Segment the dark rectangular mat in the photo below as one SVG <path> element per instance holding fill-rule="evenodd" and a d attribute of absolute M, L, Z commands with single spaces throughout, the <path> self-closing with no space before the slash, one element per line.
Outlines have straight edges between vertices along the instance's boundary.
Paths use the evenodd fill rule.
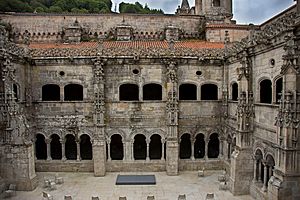
<path fill-rule="evenodd" d="M 154 175 L 119 175 L 117 176 L 116 185 L 154 185 L 156 184 L 156 180 Z"/>

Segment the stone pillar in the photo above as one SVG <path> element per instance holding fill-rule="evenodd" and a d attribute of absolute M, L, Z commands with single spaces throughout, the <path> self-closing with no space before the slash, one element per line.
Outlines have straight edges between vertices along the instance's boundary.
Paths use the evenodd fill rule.
<path fill-rule="evenodd" d="M 254 159 L 254 174 L 253 181 L 254 183 L 257 182 L 257 169 L 258 161 Z"/>
<path fill-rule="evenodd" d="M 126 143 L 122 141 L 123 147 L 123 160 L 126 160 L 126 157 L 125 157 L 127 153 L 126 152 Z"/>
<path fill-rule="evenodd" d="M 131 160 L 135 160 L 134 157 L 134 143 L 132 140 L 130 144 L 131 148 Z"/>
<path fill-rule="evenodd" d="M 146 143 L 147 147 L 146 152 L 146 161 L 149 161 L 150 160 L 149 153 L 150 140 L 148 139 L 146 139 Z"/>
<path fill-rule="evenodd" d="M 111 161 L 111 155 L 110 146 L 111 140 L 109 139 L 107 139 L 107 149 L 108 153 L 107 151 L 108 159 L 107 157 L 108 161 Z"/>
<path fill-rule="evenodd" d="M 191 158 L 189 159 L 194 160 L 195 160 L 194 151 L 194 147 L 195 141 L 193 138 L 191 141 Z"/>
<path fill-rule="evenodd" d="M 105 139 L 94 139 L 93 146 L 93 152 L 94 170 L 94 175 L 97 176 L 105 176 L 106 170 L 106 166 L 105 168 L 106 162 L 106 144 L 104 140 Z"/>
<path fill-rule="evenodd" d="M 218 157 L 221 158 L 223 158 L 223 141 L 225 140 L 221 139 L 220 138 L 219 149 L 220 152 Z"/>
<path fill-rule="evenodd" d="M 165 139 L 161 139 L 162 147 L 162 153 L 161 160 L 166 160 L 164 158 L 165 150 L 164 146 L 165 142 Z"/>
<path fill-rule="evenodd" d="M 258 177 L 258 182 L 261 183 L 262 181 L 261 176 L 262 172 L 261 161 L 259 161 L 258 164 L 258 172 L 259 170 Z"/>
<path fill-rule="evenodd" d="M 45 139 L 45 140 L 47 147 L 47 160 L 52 160 L 51 155 L 51 148 L 50 147 L 51 139 L 47 139 L 49 138 Z"/>
<path fill-rule="evenodd" d="M 65 141 L 62 139 L 60 139 L 61 144 L 62 148 L 62 160 L 66 160 L 65 151 Z"/>
<path fill-rule="evenodd" d="M 78 139 L 77 141 L 76 139 L 77 153 L 77 161 L 80 161 L 81 160 L 80 151 L 80 139 Z"/>
<path fill-rule="evenodd" d="M 208 160 L 208 146 L 209 140 L 206 140 L 205 143 L 205 157 L 204 155 L 205 160 Z"/>
<path fill-rule="evenodd" d="M 268 168 L 267 170 L 267 165 L 264 161 L 263 163 L 264 167 L 264 177 L 262 191 L 265 192 L 267 191 L 267 187 L 268 183 L 267 180 L 268 182 L 267 178 Z"/>

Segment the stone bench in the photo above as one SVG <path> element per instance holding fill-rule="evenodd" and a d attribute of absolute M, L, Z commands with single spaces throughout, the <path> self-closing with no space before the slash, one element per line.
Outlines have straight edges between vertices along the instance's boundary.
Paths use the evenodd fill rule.
<path fill-rule="evenodd" d="M 198 170 L 198 177 L 204 177 L 204 170 Z"/>
<path fill-rule="evenodd" d="M 147 200 L 155 200 L 155 197 L 153 195 L 149 195 L 148 197 L 147 195 Z"/>
<path fill-rule="evenodd" d="M 206 198 L 206 200 L 214 200 L 214 193 L 207 193 Z"/>
<path fill-rule="evenodd" d="M 219 190 L 228 190 L 229 188 L 228 184 L 225 182 L 220 182 L 219 185 Z"/>
<path fill-rule="evenodd" d="M 49 200 L 53 200 L 53 196 L 52 196 L 48 193 L 47 192 L 43 192 L 42 195 L 44 199 Z"/>
<path fill-rule="evenodd" d="M 184 194 L 182 194 L 178 196 L 178 200 L 186 200 L 186 195 Z"/>
<path fill-rule="evenodd" d="M 126 196 L 121 196 L 120 195 L 119 200 L 127 200 Z"/>
<path fill-rule="evenodd" d="M 72 200 L 73 199 L 71 195 L 65 195 L 64 198 L 64 200 Z"/>
<path fill-rule="evenodd" d="M 101 199 L 97 196 L 92 196 L 92 200 L 99 200 Z"/>
<path fill-rule="evenodd" d="M 4 191 L 5 196 L 4 194 L 4 196 L 7 198 L 14 196 L 16 196 L 16 185 L 14 184 L 10 184 L 8 188 L 8 190 Z"/>

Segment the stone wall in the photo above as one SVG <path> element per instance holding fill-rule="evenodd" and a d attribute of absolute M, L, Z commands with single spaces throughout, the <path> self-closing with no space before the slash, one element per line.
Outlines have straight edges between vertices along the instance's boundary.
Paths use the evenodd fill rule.
<path fill-rule="evenodd" d="M 45 15 L 41 14 L 13 14 L 9 15 L 0 15 L 0 16 L 3 21 L 11 23 L 13 30 L 18 38 L 21 33 L 21 39 L 26 30 L 34 40 L 42 42 L 50 41 L 54 41 L 59 38 L 64 28 L 74 23 L 76 19 L 79 23 L 89 34 L 94 35 L 96 34 L 100 37 L 106 37 L 110 32 L 114 33 L 114 29 L 121 24 L 127 24 L 132 26 L 134 34 L 138 37 L 144 37 L 144 34 L 151 36 L 157 34 L 164 33 L 166 27 L 172 25 L 181 29 L 186 34 L 198 33 L 199 28 L 202 26 L 203 17 L 199 16 L 189 16 L 167 15 L 151 15 L 119 14 L 85 15 L 59 14 L 61 15 L 49 14 Z"/>

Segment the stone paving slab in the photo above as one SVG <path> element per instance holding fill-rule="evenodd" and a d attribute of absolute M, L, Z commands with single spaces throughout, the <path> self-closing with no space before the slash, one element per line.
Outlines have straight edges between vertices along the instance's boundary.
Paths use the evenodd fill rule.
<path fill-rule="evenodd" d="M 138 172 L 126 173 L 120 173 L 127 175 L 148 175 L 150 174 L 155 175 L 157 184 L 155 185 L 115 185 L 116 178 L 119 173 L 107 173 L 105 177 L 94 177 L 93 173 L 37 173 L 39 181 L 39 186 L 34 191 L 28 192 L 24 192 L 18 191 L 16 197 L 10 198 L 12 200 L 41 200 L 43 191 L 50 193 L 54 198 L 54 200 L 63 200 L 65 195 L 72 195 L 74 200 L 90 200 L 92 196 L 99 196 L 101 200 L 118 200 L 119 196 L 126 196 L 128 200 L 146 200 L 148 195 L 154 195 L 156 200 L 177 200 L 179 194 L 185 194 L 187 200 L 205 200 L 206 194 L 209 193 L 215 193 L 215 200 L 254 200 L 249 195 L 243 196 L 234 196 L 228 191 L 219 191 L 218 175 L 222 174 L 222 171 L 210 171 L 205 173 L 206 177 L 198 177 L 197 171 L 189 172 L 181 172 L 179 176 L 167 176 L 165 172 L 145 173 Z M 43 182 L 44 178 L 54 178 L 55 174 L 64 178 L 64 182 L 62 185 L 58 185 L 56 190 L 49 191 L 49 189 L 43 187 Z"/>

